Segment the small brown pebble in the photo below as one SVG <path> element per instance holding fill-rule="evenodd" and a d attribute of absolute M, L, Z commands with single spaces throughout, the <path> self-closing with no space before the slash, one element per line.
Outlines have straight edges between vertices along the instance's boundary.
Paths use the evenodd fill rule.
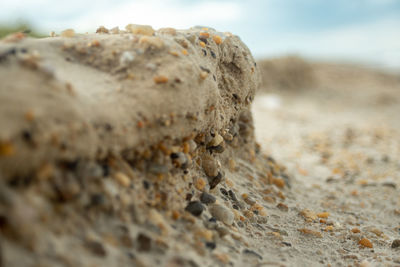
<path fill-rule="evenodd" d="M 139 233 L 137 237 L 138 251 L 141 251 L 146 252 L 151 250 L 151 238 L 146 235 L 142 233 Z"/>
<path fill-rule="evenodd" d="M 218 45 L 220 45 L 222 42 L 222 38 L 219 36 L 218 35 L 214 35 L 213 38 L 214 42 Z"/>
<path fill-rule="evenodd" d="M 100 42 L 98 40 L 94 40 L 88 44 L 88 47 L 100 47 Z"/>
<path fill-rule="evenodd" d="M 156 84 L 164 84 L 168 82 L 168 78 L 166 76 L 160 75 L 159 76 L 155 76 L 153 79 Z"/>
<path fill-rule="evenodd" d="M 273 184 L 280 188 L 284 188 L 285 184 L 285 181 L 283 179 L 277 178 L 273 178 L 272 181 Z"/>
<path fill-rule="evenodd" d="M 33 111 L 32 110 L 28 110 L 24 115 L 26 121 L 27 120 L 29 122 L 33 121 L 35 119 L 35 115 Z"/>
<path fill-rule="evenodd" d="M 15 149 L 12 143 L 8 141 L 0 141 L 0 157 L 3 156 L 11 156 L 15 154 Z"/>
<path fill-rule="evenodd" d="M 92 252 L 94 254 L 98 256 L 105 257 L 107 253 L 104 247 L 100 242 L 94 241 L 87 241 L 85 245 L 86 245 L 86 248 Z"/>
<path fill-rule="evenodd" d="M 197 189 L 201 191 L 203 191 L 206 184 L 206 181 L 204 179 L 200 178 L 196 179 L 194 184 Z"/>
<path fill-rule="evenodd" d="M 144 25 L 130 24 L 125 27 L 127 31 L 128 31 L 134 34 L 139 34 L 148 36 L 152 36 L 154 33 L 155 32 L 153 28 L 149 25 Z"/>
<path fill-rule="evenodd" d="M 356 228 L 351 229 L 351 232 L 354 233 L 360 233 L 361 232 L 360 229 Z"/>
<path fill-rule="evenodd" d="M 320 213 L 317 213 L 317 216 L 320 218 L 324 218 L 324 219 L 328 218 L 330 214 L 328 213 L 330 212 L 324 212 Z"/>
<path fill-rule="evenodd" d="M 371 241 L 366 238 L 362 238 L 358 243 L 360 245 L 364 247 L 371 248 L 373 248 L 373 243 L 372 245 Z"/>
<path fill-rule="evenodd" d="M 328 226 L 323 230 L 328 231 L 333 231 L 334 227 L 331 225 Z"/>
<path fill-rule="evenodd" d="M 316 214 L 312 211 L 308 209 L 301 210 L 299 214 L 305 219 L 310 222 L 316 220 L 318 218 Z"/>
<path fill-rule="evenodd" d="M 121 185 L 125 187 L 126 187 L 130 186 L 131 182 L 129 177 L 125 174 L 121 172 L 116 172 L 113 176 L 116 181 Z"/>
<path fill-rule="evenodd" d="M 61 37 L 63 37 L 70 38 L 75 36 L 75 31 L 72 29 L 67 29 L 61 32 Z"/>
<path fill-rule="evenodd" d="M 391 245 L 391 248 L 396 248 L 400 247 L 400 239 L 396 239 L 395 241 L 394 239 Z"/>
<path fill-rule="evenodd" d="M 171 216 L 173 220 L 178 220 L 180 217 L 180 213 L 178 211 L 174 210 L 173 212 L 172 210 L 172 216 Z"/>
<path fill-rule="evenodd" d="M 175 51 L 169 51 L 169 55 L 170 54 L 177 57 L 179 56 L 179 53 Z"/>
<path fill-rule="evenodd" d="M 203 71 L 201 71 L 200 74 L 200 78 L 203 80 L 207 78 L 208 74 L 207 72 Z"/>
<path fill-rule="evenodd" d="M 322 234 L 320 232 L 305 228 L 302 228 L 297 230 L 306 235 L 316 236 L 314 237 L 322 238 Z"/>
<path fill-rule="evenodd" d="M 277 206 L 277 208 L 281 210 L 282 211 L 287 212 L 288 210 L 288 206 L 282 203 L 279 203 Z"/>
<path fill-rule="evenodd" d="M 97 28 L 96 33 L 101 33 L 108 34 L 109 32 L 109 30 L 103 26 L 99 26 L 101 27 Z"/>

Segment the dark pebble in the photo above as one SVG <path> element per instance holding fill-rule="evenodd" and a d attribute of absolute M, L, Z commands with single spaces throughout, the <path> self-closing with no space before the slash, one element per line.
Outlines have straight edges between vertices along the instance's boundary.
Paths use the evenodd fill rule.
<path fill-rule="evenodd" d="M 212 249 L 210 250 L 214 250 L 216 247 L 216 243 L 214 242 L 206 242 L 206 244 L 205 244 L 207 248 Z"/>
<path fill-rule="evenodd" d="M 204 192 L 203 192 L 200 197 L 200 201 L 205 204 L 211 204 L 216 202 L 216 198 L 212 195 L 208 193 Z"/>
<path fill-rule="evenodd" d="M 263 258 L 261 255 L 254 251 L 249 249 L 244 249 L 243 252 L 245 254 L 252 255 L 258 257 L 261 261 Z"/>
<path fill-rule="evenodd" d="M 222 188 L 220 188 L 220 192 L 225 196 L 227 197 L 228 195 L 228 191 L 227 193 L 226 189 Z"/>
<path fill-rule="evenodd" d="M 235 194 L 232 190 L 229 190 L 228 193 L 229 197 L 232 201 L 237 202 L 238 200 Z"/>
<path fill-rule="evenodd" d="M 282 244 L 284 244 L 286 246 L 290 247 L 293 245 L 291 243 L 287 242 L 282 242 Z"/>
<path fill-rule="evenodd" d="M 210 189 L 212 189 L 216 187 L 222 180 L 223 175 L 222 174 L 221 172 L 218 172 L 218 175 L 212 179 L 210 183 L 209 182 L 210 186 Z"/>
<path fill-rule="evenodd" d="M 202 49 L 203 55 L 206 56 L 207 54 L 206 50 L 204 49 Z"/>
<path fill-rule="evenodd" d="M 189 212 L 193 215 L 196 216 L 200 216 L 204 209 L 204 207 L 201 203 L 200 201 L 192 201 L 186 206 L 185 210 Z"/>
<path fill-rule="evenodd" d="M 199 37 L 199 40 L 205 42 L 203 43 L 208 44 L 207 38 L 203 37 Z"/>
<path fill-rule="evenodd" d="M 209 222 L 216 222 L 217 221 L 216 218 L 212 217 L 209 219 Z"/>
<path fill-rule="evenodd" d="M 216 146 L 208 147 L 207 149 L 212 152 L 219 153 L 223 153 L 225 149 L 224 145 L 220 145 Z"/>
<path fill-rule="evenodd" d="M 147 191 L 150 187 L 150 183 L 148 181 L 144 180 L 143 182 L 143 186 Z"/>
<path fill-rule="evenodd" d="M 186 201 L 190 201 L 192 199 L 193 195 L 194 194 L 188 193 L 187 192 L 185 199 Z"/>
<path fill-rule="evenodd" d="M 107 253 L 104 247 L 100 242 L 94 241 L 87 241 L 86 243 L 86 247 L 94 254 L 98 256 L 105 257 Z"/>
<path fill-rule="evenodd" d="M 215 60 L 216 56 L 215 54 L 211 49 L 210 51 L 211 55 Z"/>
<path fill-rule="evenodd" d="M 140 233 L 137 237 L 138 249 L 138 251 L 142 251 L 145 252 L 150 251 L 151 247 L 151 238 L 144 234 Z"/>
<path fill-rule="evenodd" d="M 400 247 L 400 239 L 397 239 L 393 241 L 391 247 L 392 248 L 396 248 Z"/>

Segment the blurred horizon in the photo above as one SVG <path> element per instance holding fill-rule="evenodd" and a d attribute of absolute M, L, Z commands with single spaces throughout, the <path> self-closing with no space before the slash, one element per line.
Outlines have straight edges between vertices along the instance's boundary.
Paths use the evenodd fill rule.
<path fill-rule="evenodd" d="M 122 29 L 129 23 L 151 25 L 155 28 L 170 27 L 181 29 L 199 25 L 212 27 L 220 31 L 229 31 L 241 37 L 256 58 L 268 58 L 294 54 L 313 60 L 355 63 L 383 69 L 400 71 L 400 0 L 356 0 L 350 1 L 340 0 L 327 2 L 322 0 L 256 0 L 244 1 L 234 0 L 228 1 L 202 0 L 196 1 L 174 0 L 156 1 L 158 0 L 138 1 L 119 0 L 113 1 L 101 0 L 94 2 L 72 0 L 68 1 L 40 0 L 32 1 L 26 0 L 2 1 L 0 12 L 0 25 L 10 27 L 23 23 L 29 25 L 37 33 L 46 35 L 51 31 L 59 32 L 67 28 L 72 28 L 79 32 L 94 32 L 98 26 L 102 25 L 108 28 L 118 26 Z"/>

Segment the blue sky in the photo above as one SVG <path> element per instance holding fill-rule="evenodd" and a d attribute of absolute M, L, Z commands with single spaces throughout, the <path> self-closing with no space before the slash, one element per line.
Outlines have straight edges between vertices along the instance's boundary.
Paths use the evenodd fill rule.
<path fill-rule="evenodd" d="M 110 27 L 119 26 L 123 28 L 127 23 L 150 24 L 156 28 L 168 26 L 179 28 L 186 28 L 197 25 L 206 25 L 222 31 L 229 31 L 239 35 L 250 48 L 256 57 L 269 57 L 292 53 L 296 53 L 307 57 L 326 60 L 363 62 L 374 66 L 400 69 L 400 0 L 251 0 L 247 1 L 243 0 L 224 1 L 208 0 L 189 1 L 179 0 L 147 0 L 137 1 L 120 0 L 110 1 L 100 0 L 96 1 L 74 0 L 65 1 L 45 0 L 16 0 L 12 1 L 0 0 L 0 23 L 11 23 L 19 19 L 23 19 L 32 23 L 45 32 L 53 30 L 58 31 L 67 28 L 73 28 L 80 32 L 93 31 L 100 25 Z"/>

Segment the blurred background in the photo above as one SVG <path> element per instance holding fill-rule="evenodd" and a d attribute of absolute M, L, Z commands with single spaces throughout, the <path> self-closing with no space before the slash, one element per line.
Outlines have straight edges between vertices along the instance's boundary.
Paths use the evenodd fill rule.
<path fill-rule="evenodd" d="M 109 28 L 116 26 L 121 28 L 130 23 L 151 25 L 155 28 L 165 27 L 186 28 L 199 25 L 212 27 L 221 31 L 229 31 L 240 36 L 258 59 L 263 58 L 279 57 L 287 54 L 298 55 L 307 59 L 323 61 L 356 63 L 400 73 L 400 0 L 337 0 L 333 1 L 319 0 L 232 0 L 228 1 L 204 0 L 193 1 L 187 0 L 119 0 L 109 1 L 101 0 L 95 1 L 73 0 L 66 1 L 44 0 L 0 0 L 0 37 L 14 31 L 30 29 L 30 34 L 39 37 L 48 36 L 50 31 L 59 32 L 67 28 L 72 28 L 79 32 L 94 32 L 98 26 L 103 25 Z"/>

